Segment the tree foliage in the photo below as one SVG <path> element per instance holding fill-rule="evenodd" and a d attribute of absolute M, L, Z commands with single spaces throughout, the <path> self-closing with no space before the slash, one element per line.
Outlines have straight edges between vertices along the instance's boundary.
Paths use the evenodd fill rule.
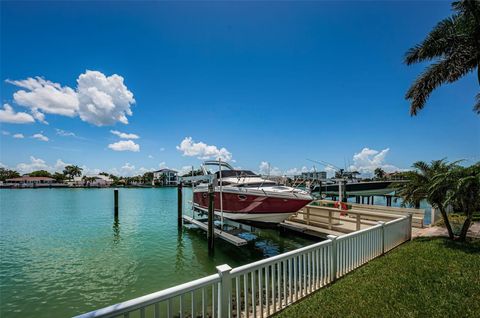
<path fill-rule="evenodd" d="M 404 62 L 408 65 L 416 63 L 433 61 L 434 62 L 421 73 L 406 93 L 406 99 L 411 102 L 410 115 L 416 115 L 424 106 L 431 93 L 442 84 L 454 82 L 476 69 L 479 83 L 480 83 L 480 0 L 460 0 L 452 3 L 453 15 L 439 22 L 423 41 L 407 51 Z M 474 111 L 480 115 L 480 93 L 475 98 Z"/>
<path fill-rule="evenodd" d="M 382 180 L 384 179 L 386 175 L 385 171 L 381 168 L 376 168 L 374 171 L 375 178 L 378 180 Z"/>
<path fill-rule="evenodd" d="M 52 177 L 52 174 L 49 172 L 45 170 L 37 170 L 39 171 L 34 171 L 28 174 L 31 177 Z"/>
<path fill-rule="evenodd" d="M 0 181 L 4 181 L 7 179 L 15 178 L 20 177 L 20 175 L 17 171 L 13 170 L 11 170 L 4 168 L 0 168 Z"/>
<path fill-rule="evenodd" d="M 67 167 L 66 165 L 63 171 L 63 174 L 70 180 L 77 176 L 81 176 L 82 175 L 82 171 L 83 169 L 75 165 L 68 165 Z"/>
<path fill-rule="evenodd" d="M 398 193 L 403 199 L 405 204 L 410 204 L 418 207 L 421 201 L 425 199 L 430 203 L 433 208 L 439 209 L 450 238 L 454 239 L 454 234 L 448 217 L 447 206 L 459 206 L 462 212 L 466 214 L 466 219 L 459 236 L 459 240 L 465 240 L 468 229 L 471 224 L 473 213 L 476 210 L 480 209 L 480 162 L 468 167 L 459 166 L 457 162 L 448 163 L 444 160 L 434 160 L 430 164 L 422 161 L 417 162 L 413 164 L 414 170 L 410 171 L 405 174 L 409 182 L 398 185 Z"/>

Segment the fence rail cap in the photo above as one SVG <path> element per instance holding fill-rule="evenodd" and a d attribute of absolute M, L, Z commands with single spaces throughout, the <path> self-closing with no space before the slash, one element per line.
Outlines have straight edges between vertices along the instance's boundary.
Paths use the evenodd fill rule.
<path fill-rule="evenodd" d="M 218 273 L 192 281 L 166 289 L 146 295 L 113 305 L 96 310 L 80 315 L 74 317 L 74 318 L 115 317 L 127 312 L 133 311 L 152 304 L 169 299 L 169 298 L 177 296 L 186 292 L 200 288 L 216 282 L 220 282 L 220 276 Z"/>

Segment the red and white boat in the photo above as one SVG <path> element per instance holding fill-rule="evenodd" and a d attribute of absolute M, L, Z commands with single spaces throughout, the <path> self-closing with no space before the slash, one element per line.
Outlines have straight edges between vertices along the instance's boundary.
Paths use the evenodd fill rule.
<path fill-rule="evenodd" d="M 264 178 L 248 170 L 236 170 L 226 163 L 219 161 L 205 161 L 202 166 L 202 170 L 204 175 L 212 177 L 217 180 L 217 184 L 214 189 L 215 193 L 214 206 L 215 214 L 231 220 L 241 221 L 275 223 L 280 223 L 309 203 L 314 199 L 308 192 L 287 186 L 279 185 L 275 182 Z M 193 197 L 194 207 L 203 211 L 207 211 L 209 198 L 208 193 L 208 183 L 201 183 L 193 188 Z"/>

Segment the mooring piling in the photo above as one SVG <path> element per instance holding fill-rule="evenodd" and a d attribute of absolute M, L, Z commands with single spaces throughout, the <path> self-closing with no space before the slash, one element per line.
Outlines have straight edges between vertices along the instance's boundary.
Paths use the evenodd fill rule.
<path fill-rule="evenodd" d="M 214 225 L 213 221 L 214 217 L 214 190 L 213 183 L 208 184 L 208 194 L 209 198 L 208 207 L 208 227 L 207 234 L 208 248 L 209 252 L 213 252 L 214 248 Z"/>
<path fill-rule="evenodd" d="M 179 182 L 177 188 L 178 209 L 178 213 L 177 218 L 178 226 L 181 230 L 182 224 L 183 206 L 182 189 L 183 187 L 182 182 Z"/>
<path fill-rule="evenodd" d="M 118 189 L 114 189 L 114 217 L 117 218 L 118 218 L 119 210 L 118 197 L 119 199 Z"/>

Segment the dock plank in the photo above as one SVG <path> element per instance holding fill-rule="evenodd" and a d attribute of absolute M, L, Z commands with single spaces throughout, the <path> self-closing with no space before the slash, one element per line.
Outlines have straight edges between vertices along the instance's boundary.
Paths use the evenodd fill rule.
<path fill-rule="evenodd" d="M 286 220 L 278 225 L 289 230 L 299 232 L 306 234 L 323 238 L 327 238 L 328 235 L 333 235 L 340 236 L 344 234 L 346 234 L 345 233 L 333 230 L 331 230 L 321 227 L 312 226 L 293 221 L 289 220 Z"/>

